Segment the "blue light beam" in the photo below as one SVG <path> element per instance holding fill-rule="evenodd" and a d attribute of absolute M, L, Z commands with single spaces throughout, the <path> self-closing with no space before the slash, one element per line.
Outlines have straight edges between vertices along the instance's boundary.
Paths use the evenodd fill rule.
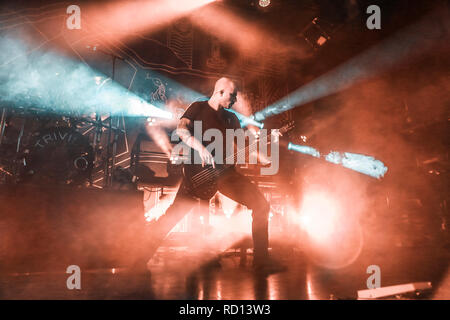
<path fill-rule="evenodd" d="M 344 152 L 343 153 L 332 151 L 325 156 L 325 160 L 332 163 L 341 165 L 349 169 L 371 176 L 378 179 L 383 178 L 388 169 L 382 162 L 378 160 L 371 156 L 359 154 Z"/>
<path fill-rule="evenodd" d="M 348 88 L 359 82 L 366 80 L 379 74 L 403 62 L 418 56 L 431 48 L 438 41 L 445 41 L 445 39 L 439 40 L 442 37 L 440 28 L 436 26 L 436 22 L 440 20 L 445 25 L 449 28 L 449 21 L 439 16 L 439 12 L 434 12 L 417 23 L 397 33 L 389 39 L 385 40 L 347 62 L 330 71 L 286 96 L 282 99 L 262 110 L 254 114 L 254 120 L 261 121 L 269 117 L 286 111 Z"/>
<path fill-rule="evenodd" d="M 169 119 L 173 117 L 171 113 L 148 103 L 138 96 L 117 83 L 113 82 L 104 75 L 94 70 L 84 63 L 67 58 L 50 50 L 33 49 L 16 37 L 0 35 L 0 61 L 6 61 L 0 64 L 0 102 L 5 105 L 18 108 L 35 109 L 67 115 L 89 115 L 95 112 L 105 114 L 164 118 Z M 99 79 L 106 79 L 101 84 Z"/>
<path fill-rule="evenodd" d="M 288 145 L 288 150 L 293 150 L 298 152 L 301 153 L 313 156 L 313 157 L 320 158 L 320 152 L 314 148 L 309 146 L 299 145 L 294 144 L 290 142 Z"/>
<path fill-rule="evenodd" d="M 247 127 L 248 125 L 252 125 L 257 127 L 263 130 L 264 124 L 256 121 L 252 118 L 245 116 L 237 111 L 233 109 L 224 109 L 230 112 L 235 114 L 240 122 L 241 127 Z"/>
<path fill-rule="evenodd" d="M 321 155 L 319 151 L 312 147 L 303 145 L 297 145 L 292 143 L 288 143 L 288 150 L 292 150 L 301 153 L 324 159 L 324 160 L 334 164 L 339 165 L 352 170 L 375 178 L 380 179 L 384 176 L 388 169 L 382 162 L 374 158 L 375 157 L 365 155 L 352 153 L 332 151 L 326 155 Z"/>

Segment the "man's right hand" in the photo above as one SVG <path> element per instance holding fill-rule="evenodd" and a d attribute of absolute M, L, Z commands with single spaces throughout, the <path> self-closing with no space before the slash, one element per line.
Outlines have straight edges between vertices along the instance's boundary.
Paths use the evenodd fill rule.
<path fill-rule="evenodd" d="M 206 163 L 207 164 L 211 164 L 215 169 L 215 165 L 214 158 L 210 152 L 202 145 L 202 147 L 200 151 L 199 152 L 200 157 L 202 161 L 202 167 L 204 167 Z"/>

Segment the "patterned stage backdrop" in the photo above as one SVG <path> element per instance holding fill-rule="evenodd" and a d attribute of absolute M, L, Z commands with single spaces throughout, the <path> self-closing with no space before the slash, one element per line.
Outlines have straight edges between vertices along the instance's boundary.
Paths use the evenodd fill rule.
<path fill-rule="evenodd" d="M 155 106 L 168 109 L 178 117 L 189 104 L 210 94 L 215 80 L 222 76 L 227 76 L 236 79 L 246 96 L 252 113 L 285 96 L 288 92 L 287 81 L 281 77 L 287 65 L 284 57 L 244 57 L 226 43 L 194 27 L 188 18 L 181 18 L 150 34 L 144 32 L 134 34 L 132 39 L 122 40 L 115 40 L 103 26 L 84 12 L 81 6 L 82 22 L 81 29 L 68 30 L 66 21 L 69 16 L 66 12 L 67 7 L 72 4 L 62 2 L 15 10 L 2 9 L 0 13 L 0 40 L 18 41 L 26 47 L 26 51 L 6 50 L 0 54 L 0 77 L 4 68 L 18 65 L 16 79 L 33 77 L 33 65 L 24 66 L 20 63 L 31 63 L 25 58 L 40 53 L 54 52 L 73 63 L 89 67 L 92 71 L 92 78 L 79 79 L 86 86 L 92 85 L 107 88 L 111 81 L 113 66 L 113 55 L 120 57 L 115 60 L 114 80 L 122 86 Z M 125 168 L 129 166 L 130 151 L 139 130 L 139 121 L 122 116 L 119 120 L 119 125 L 126 133 L 119 137 L 116 163 Z M 80 99 L 69 111 L 76 116 L 90 116 L 84 105 L 91 103 Z M 94 128 L 87 126 L 80 129 L 85 135 L 93 135 Z M 36 107 L 46 108 L 42 99 L 42 106 L 39 99 L 33 102 Z M 281 116 L 282 120 L 289 120 L 291 114 L 287 113 Z M 95 180 L 101 186 L 101 174 Z"/>

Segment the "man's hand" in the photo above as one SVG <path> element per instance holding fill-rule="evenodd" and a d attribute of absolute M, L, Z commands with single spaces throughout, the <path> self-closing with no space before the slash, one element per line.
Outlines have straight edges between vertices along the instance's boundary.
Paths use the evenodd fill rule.
<path fill-rule="evenodd" d="M 188 129 L 192 125 L 192 121 L 186 118 L 182 118 L 179 123 L 177 127 L 177 133 L 178 135 L 184 143 L 193 149 L 197 150 L 199 154 L 202 161 L 203 168 L 207 164 L 211 164 L 215 169 L 215 164 L 214 159 L 210 152 L 205 148 L 201 142 L 197 140 L 194 136 L 191 135 Z"/>
<path fill-rule="evenodd" d="M 206 166 L 204 165 L 207 164 L 211 164 L 215 169 L 215 165 L 214 158 L 210 152 L 205 148 L 207 147 L 202 146 L 201 150 L 199 152 L 202 162 L 202 167 Z"/>

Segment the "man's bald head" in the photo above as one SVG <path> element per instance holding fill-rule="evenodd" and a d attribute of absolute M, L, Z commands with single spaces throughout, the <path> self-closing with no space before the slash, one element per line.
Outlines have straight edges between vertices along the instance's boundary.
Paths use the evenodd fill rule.
<path fill-rule="evenodd" d="M 225 77 L 222 77 L 216 81 L 214 89 L 214 93 L 219 92 L 222 90 L 224 90 L 228 89 L 232 91 L 234 91 L 234 90 L 236 86 L 234 82 L 230 79 Z"/>
<path fill-rule="evenodd" d="M 236 101 L 237 91 L 237 87 L 233 80 L 223 77 L 216 81 L 213 94 L 211 100 L 215 101 L 219 107 L 227 108 L 231 108 L 231 107 Z"/>

